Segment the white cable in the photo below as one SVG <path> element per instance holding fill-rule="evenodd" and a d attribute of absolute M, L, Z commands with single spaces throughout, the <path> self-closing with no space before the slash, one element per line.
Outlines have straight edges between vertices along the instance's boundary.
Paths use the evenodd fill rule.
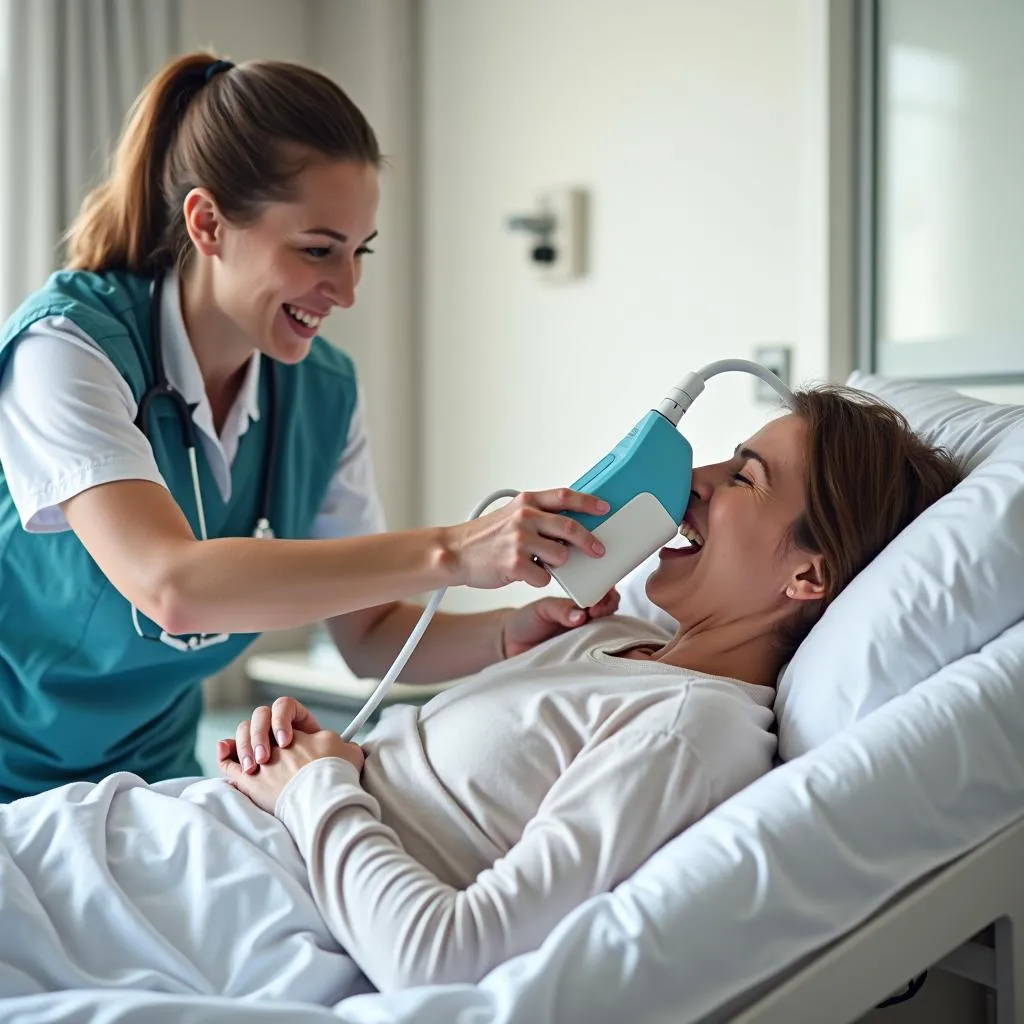
<path fill-rule="evenodd" d="M 691 373 L 670 390 L 668 394 L 659 405 L 657 410 L 677 427 L 681 417 L 704 388 L 706 381 L 722 372 L 735 371 L 747 372 L 761 379 L 776 391 L 790 409 L 794 409 L 794 396 L 778 376 L 760 364 L 746 359 L 724 359 L 710 363 L 695 373 Z"/>
<path fill-rule="evenodd" d="M 380 704 L 413 653 L 443 597 L 448 587 L 441 587 L 435 591 L 416 624 L 405 644 L 392 665 L 357 715 L 341 734 L 343 740 L 350 740 L 358 732 Z M 502 497 L 515 498 L 520 492 L 513 490 L 503 489 L 492 493 L 475 507 L 469 517 L 470 521 L 478 518 L 490 504 Z"/>
<path fill-rule="evenodd" d="M 795 401 L 793 393 L 782 381 L 778 376 L 766 367 L 753 361 L 744 359 L 724 359 L 710 363 L 701 369 L 700 374 L 705 381 L 722 372 L 733 371 L 747 372 L 759 378 L 770 386 L 782 399 L 788 408 L 795 409 Z"/>

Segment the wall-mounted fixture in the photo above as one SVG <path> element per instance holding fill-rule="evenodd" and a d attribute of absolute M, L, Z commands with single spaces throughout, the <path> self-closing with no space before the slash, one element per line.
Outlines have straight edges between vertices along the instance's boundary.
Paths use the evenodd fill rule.
<path fill-rule="evenodd" d="M 562 282 L 582 277 L 586 269 L 586 192 L 577 188 L 557 188 L 538 194 L 536 212 L 511 216 L 507 222 L 508 229 L 527 232 L 531 236 L 528 257 L 538 275 L 550 282 Z"/>

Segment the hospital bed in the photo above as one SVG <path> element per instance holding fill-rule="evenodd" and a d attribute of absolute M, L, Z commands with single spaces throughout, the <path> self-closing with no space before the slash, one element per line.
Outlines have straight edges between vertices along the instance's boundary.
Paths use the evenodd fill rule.
<path fill-rule="evenodd" d="M 926 964 L 969 979 L 992 993 L 995 1024 L 1024 1020 L 1021 1001 L 1024 996 L 1024 893 L 1021 882 L 1021 867 L 1024 863 L 1024 821 L 1018 821 L 898 897 L 884 910 L 806 965 L 747 1009 L 732 1018 L 738 1024 L 764 1024 L 818 1019 L 818 1008 L 828 1005 L 830 1017 L 853 1020 L 864 1009 L 866 997 L 881 1000 L 884 993 L 895 991 L 906 977 L 917 977 Z"/>
<path fill-rule="evenodd" d="M 0 1004 L 0 1018 L 28 1023 L 88 1019 L 120 1024 L 138 1021 L 313 1021 L 511 1024 L 630 1022 L 657 1024 L 823 1024 L 855 1021 L 926 970 L 958 973 L 993 991 L 996 1024 L 1024 1023 L 1024 408 L 988 406 L 939 389 L 855 375 L 851 383 L 875 391 L 905 411 L 920 432 L 954 448 L 971 472 L 962 485 L 921 517 L 858 577 L 814 630 L 780 678 L 777 710 L 781 764 L 668 843 L 612 892 L 592 898 L 565 918 L 539 949 L 501 965 L 476 985 L 450 985 L 350 997 L 331 1007 L 296 1003 L 268 1005 L 146 993 L 63 992 Z M 642 610 L 635 586 L 626 594 L 634 612 Z"/>

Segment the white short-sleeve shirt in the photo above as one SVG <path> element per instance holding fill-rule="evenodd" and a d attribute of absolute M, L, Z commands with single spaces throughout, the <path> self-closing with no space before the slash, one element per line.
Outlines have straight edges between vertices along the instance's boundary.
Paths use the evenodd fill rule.
<path fill-rule="evenodd" d="M 19 336 L 0 384 L 0 458 L 22 525 L 30 532 L 58 532 L 69 528 L 59 504 L 94 486 L 119 480 L 142 479 L 166 486 L 147 438 L 135 423 L 137 405 L 128 384 L 102 349 L 67 318 L 56 316 L 37 322 Z M 168 274 L 162 287 L 160 315 L 166 377 L 194 409 L 192 418 L 223 501 L 230 499 L 232 462 L 249 423 L 259 419 L 260 353 L 252 355 L 243 383 L 218 437 L 201 373 L 182 319 L 178 275 Z M 346 445 L 309 535 L 316 538 L 333 538 L 379 532 L 386 527 L 376 487 L 360 394 L 353 412 Z"/>

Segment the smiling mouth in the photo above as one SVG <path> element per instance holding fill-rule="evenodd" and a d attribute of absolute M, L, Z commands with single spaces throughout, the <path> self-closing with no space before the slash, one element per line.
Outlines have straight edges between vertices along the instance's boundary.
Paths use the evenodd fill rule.
<path fill-rule="evenodd" d="M 684 520 L 680 527 L 679 533 L 687 543 L 679 546 L 665 546 L 660 553 L 660 559 L 664 561 L 682 558 L 693 558 L 699 556 L 705 542 L 700 533 L 688 522 Z"/>
<path fill-rule="evenodd" d="M 294 321 L 304 327 L 309 329 L 316 330 L 320 325 L 324 317 L 289 303 L 285 303 L 283 306 L 285 313 Z"/>
<path fill-rule="evenodd" d="M 697 530 L 685 521 L 681 524 L 680 533 L 688 542 L 690 546 L 699 550 L 704 546 L 704 539 Z"/>

